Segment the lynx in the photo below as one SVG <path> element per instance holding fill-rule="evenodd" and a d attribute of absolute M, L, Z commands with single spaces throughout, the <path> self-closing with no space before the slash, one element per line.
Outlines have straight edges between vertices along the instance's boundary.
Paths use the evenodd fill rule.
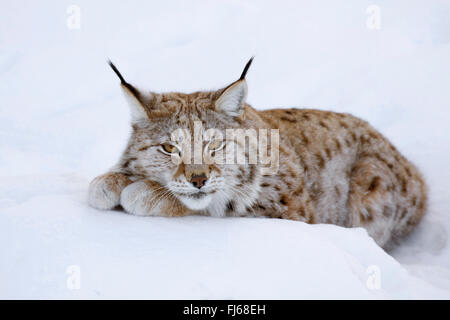
<path fill-rule="evenodd" d="M 110 65 L 120 80 L 122 89 L 130 105 L 132 132 L 127 146 L 118 162 L 109 172 L 94 179 L 89 186 L 88 199 L 90 205 L 99 209 L 110 209 L 120 206 L 128 213 L 141 216 L 183 216 L 195 214 L 221 217 L 226 216 L 248 216 L 280 218 L 301 221 L 311 224 L 325 223 L 348 227 L 363 227 L 380 246 L 385 248 L 410 232 L 423 216 L 427 206 L 427 192 L 425 183 L 418 169 L 402 155 L 385 137 L 366 122 L 349 114 L 307 109 L 277 109 L 258 111 L 246 103 L 247 87 L 245 76 L 253 60 L 251 58 L 238 80 L 219 90 L 186 94 L 145 92 L 126 82 L 115 66 L 110 61 Z M 206 131 L 211 128 L 224 132 L 228 129 L 279 129 L 279 166 L 276 174 L 262 174 L 262 164 L 231 164 L 174 162 L 173 157 L 188 151 L 171 138 L 172 133 L 180 127 L 193 133 L 194 122 L 201 124 L 202 130 Z M 235 148 L 247 159 L 250 155 L 247 149 L 235 141 L 225 139 L 221 141 L 212 139 L 203 143 L 203 152 L 213 158 L 217 151 Z"/>

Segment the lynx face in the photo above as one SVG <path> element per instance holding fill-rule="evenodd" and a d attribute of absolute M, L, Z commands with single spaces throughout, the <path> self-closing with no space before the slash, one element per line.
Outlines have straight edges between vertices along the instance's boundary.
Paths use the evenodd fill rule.
<path fill-rule="evenodd" d="M 256 194 L 257 172 L 255 165 L 231 163 L 225 163 L 225 159 L 230 152 L 236 157 L 241 156 L 247 159 L 248 155 L 243 146 L 233 139 L 227 138 L 226 129 L 241 128 L 247 126 L 241 116 L 247 91 L 247 86 L 243 78 L 222 90 L 208 92 L 198 92 L 190 94 L 171 93 L 161 94 L 152 93 L 144 94 L 127 83 L 122 82 L 122 87 L 131 106 L 132 124 L 133 129 L 128 146 L 120 162 L 120 170 L 132 176 L 150 179 L 160 184 L 166 190 L 166 197 L 173 196 L 177 198 L 188 208 L 195 211 L 208 210 L 210 214 L 222 215 L 224 209 L 232 199 L 242 199 L 242 205 L 251 202 Z"/>
<path fill-rule="evenodd" d="M 186 101 L 171 101 L 179 111 L 177 117 L 163 117 L 155 119 L 144 119 L 133 125 L 133 132 L 130 142 L 130 155 L 135 154 L 128 159 L 127 167 L 133 175 L 138 175 L 150 178 L 165 187 L 184 204 L 192 210 L 205 210 L 213 199 L 222 202 L 234 196 L 233 190 L 239 182 L 240 168 L 235 164 L 221 164 L 218 160 L 217 150 L 225 154 L 236 147 L 235 141 L 218 140 L 213 137 L 209 140 L 206 134 L 210 128 L 221 133 L 225 138 L 225 129 L 235 125 L 233 118 L 227 119 L 218 115 L 216 111 L 205 109 L 199 109 L 200 115 L 193 115 L 191 109 L 183 110 L 186 105 Z M 194 127 L 203 137 L 200 150 L 195 150 Z M 181 131 L 191 134 L 185 142 L 174 139 L 174 133 Z M 200 163 L 195 164 L 194 151 L 200 154 Z M 242 148 L 236 148 L 241 152 Z"/>

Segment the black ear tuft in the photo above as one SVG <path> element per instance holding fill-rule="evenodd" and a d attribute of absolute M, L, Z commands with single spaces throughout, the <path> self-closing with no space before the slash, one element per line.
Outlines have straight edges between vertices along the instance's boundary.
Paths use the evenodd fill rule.
<path fill-rule="evenodd" d="M 134 95 L 136 99 L 137 99 L 142 103 L 143 103 L 142 100 L 141 95 L 137 89 L 133 86 L 125 81 L 123 77 L 116 67 L 115 66 L 109 59 L 108 62 L 109 65 L 113 70 L 119 78 L 121 82 L 121 85 L 128 89 L 130 92 L 130 93 Z"/>
<path fill-rule="evenodd" d="M 249 61 L 247 63 L 239 79 L 240 80 L 244 80 L 248 70 L 251 65 L 254 58 L 255 57 L 251 57 Z"/>
<path fill-rule="evenodd" d="M 122 84 L 126 84 L 126 82 L 121 74 L 115 66 L 109 59 L 108 62 L 109 65 L 113 70 L 119 78 Z"/>

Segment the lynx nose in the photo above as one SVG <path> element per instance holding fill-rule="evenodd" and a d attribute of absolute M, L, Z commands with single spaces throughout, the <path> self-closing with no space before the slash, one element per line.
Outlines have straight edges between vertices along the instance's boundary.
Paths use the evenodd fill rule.
<path fill-rule="evenodd" d="M 190 181 L 193 185 L 195 187 L 200 189 L 206 182 L 208 178 L 207 178 L 206 174 L 194 175 L 196 174 L 192 175 Z"/>

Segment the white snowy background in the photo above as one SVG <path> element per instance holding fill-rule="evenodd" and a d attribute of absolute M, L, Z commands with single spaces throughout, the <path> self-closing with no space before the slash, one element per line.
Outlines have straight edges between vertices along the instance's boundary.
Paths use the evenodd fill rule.
<path fill-rule="evenodd" d="M 343 1 L 78 1 L 14 1 L 0 0 L 0 298 L 99 298 L 307 298 L 407 298 L 450 298 L 450 251 L 447 238 L 450 230 L 450 23 L 450 1 L 347 0 Z M 87 206 L 86 195 L 89 180 L 113 166 L 124 146 L 130 131 L 128 108 L 121 94 L 117 78 L 105 63 L 111 58 L 130 82 L 153 91 L 192 91 L 222 87 L 237 78 L 251 55 L 257 55 L 248 76 L 249 92 L 248 102 L 258 109 L 274 107 L 307 107 L 353 113 L 372 123 L 423 171 L 430 188 L 430 208 L 421 225 L 396 249 L 388 254 L 379 248 L 363 229 L 346 229 L 330 225 L 309 225 L 297 222 L 266 219 L 188 217 L 184 218 L 144 218 L 127 215 L 119 211 L 97 211 Z M 367 28 L 371 4 L 380 9 L 380 29 Z M 73 29 L 75 11 L 67 11 L 71 4 L 80 9 L 80 29 Z"/>

